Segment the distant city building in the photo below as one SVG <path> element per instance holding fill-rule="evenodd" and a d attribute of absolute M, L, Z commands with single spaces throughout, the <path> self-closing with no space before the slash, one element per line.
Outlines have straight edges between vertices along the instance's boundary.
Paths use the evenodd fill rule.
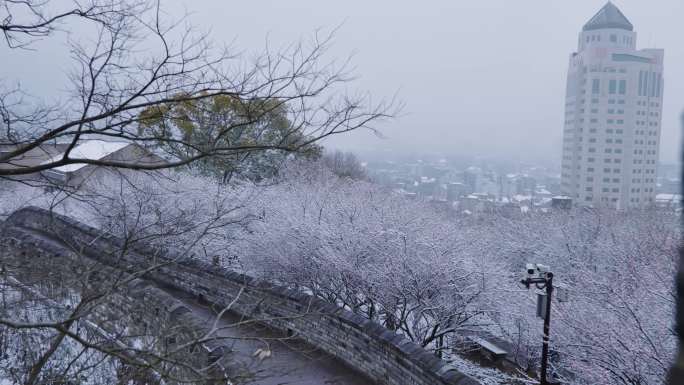
<path fill-rule="evenodd" d="M 451 202 L 457 201 L 461 197 L 467 195 L 472 192 L 465 184 L 457 182 L 447 184 L 447 200 Z"/>
<path fill-rule="evenodd" d="M 660 193 L 670 193 L 677 194 L 681 192 L 681 180 L 678 178 L 659 178 L 659 182 L 658 191 Z"/>
<path fill-rule="evenodd" d="M 552 202 L 551 206 L 554 208 L 566 209 L 570 209 L 572 206 L 572 198 L 565 196 L 556 196 L 552 198 Z"/>
<path fill-rule="evenodd" d="M 656 195 L 655 201 L 656 207 L 662 208 L 679 210 L 682 206 L 682 195 L 676 194 L 670 194 L 662 193 Z"/>
<path fill-rule="evenodd" d="M 416 185 L 418 193 L 426 197 L 430 197 L 438 195 L 439 186 L 437 182 L 434 178 L 420 177 L 420 182 Z"/>
<path fill-rule="evenodd" d="M 468 187 L 469 193 L 477 192 L 479 186 L 478 181 L 481 170 L 475 167 L 470 167 L 463 172 L 463 180 L 464 184 Z"/>
<path fill-rule="evenodd" d="M 561 184 L 561 193 L 570 197 L 579 205 L 610 206 L 618 208 L 652 206 L 655 198 L 660 135 L 663 92 L 663 61 L 664 51 L 660 49 L 636 49 L 637 36 L 633 26 L 617 7 L 609 2 L 585 24 L 579 36 L 578 52 L 572 54 L 570 58 L 566 95 Z"/>
<path fill-rule="evenodd" d="M 516 190 L 518 194 L 528 194 L 536 189 L 537 183 L 535 179 L 527 175 L 520 175 L 516 180 Z"/>

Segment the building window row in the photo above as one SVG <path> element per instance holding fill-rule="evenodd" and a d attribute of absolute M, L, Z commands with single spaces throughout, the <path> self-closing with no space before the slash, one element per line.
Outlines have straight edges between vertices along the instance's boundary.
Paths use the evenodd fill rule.
<path fill-rule="evenodd" d="M 622 95 L 626 95 L 627 83 L 625 79 L 616 80 L 618 79 L 610 79 L 608 82 L 608 93 L 611 95 L 615 95 L 617 94 Z M 600 79 L 592 79 L 592 94 L 596 95 L 600 94 L 601 84 Z M 598 100 L 595 102 L 598 103 Z"/>
<path fill-rule="evenodd" d="M 638 174 L 655 174 L 655 170 L 651 169 L 632 169 L 633 173 Z M 649 180 L 644 180 L 647 181 Z"/>
<path fill-rule="evenodd" d="M 660 107 L 660 103 L 658 102 L 650 102 L 650 103 L 646 101 L 637 101 L 637 105 L 644 106 L 656 107 Z"/>
<path fill-rule="evenodd" d="M 648 71 L 639 71 L 639 80 L 638 95 L 648 97 L 661 97 L 661 92 L 662 74 L 654 72 Z"/>
<path fill-rule="evenodd" d="M 612 172 L 616 174 L 618 174 L 622 171 L 620 169 L 614 168 L 616 169 L 612 169 Z M 609 168 L 604 168 L 603 171 L 605 173 L 611 173 L 611 169 Z"/>
<path fill-rule="evenodd" d="M 645 132 L 647 131 L 641 130 L 636 130 L 635 133 L 637 135 L 644 135 L 653 136 L 657 136 L 657 130 L 653 131 L 648 131 L 648 133 Z"/>
<path fill-rule="evenodd" d="M 609 94 L 614 94 L 618 93 L 621 95 L 625 95 L 626 93 L 626 80 L 618 80 L 613 79 L 609 80 Z"/>
<path fill-rule="evenodd" d="M 648 141 L 644 142 L 644 140 L 635 140 L 634 143 L 636 145 L 655 145 L 658 143 L 655 141 Z"/>
<path fill-rule="evenodd" d="M 604 187 L 603 189 L 602 187 L 602 192 L 608 192 L 619 193 L 619 188 L 610 188 Z"/>
<path fill-rule="evenodd" d="M 603 178 L 602 182 L 607 183 L 611 183 L 611 178 Z M 612 181 L 612 183 L 620 183 L 620 179 L 618 178 L 613 178 Z"/>
<path fill-rule="evenodd" d="M 652 188 L 644 188 L 643 191 L 645 193 L 653 192 L 655 190 Z M 639 188 L 632 188 L 631 191 L 633 193 L 640 193 L 641 191 L 641 189 Z"/>
<path fill-rule="evenodd" d="M 601 42 L 601 33 L 597 34 L 590 34 L 592 35 L 587 34 L 585 38 L 585 43 L 594 42 Z M 633 42 L 633 38 L 629 36 L 622 35 L 620 40 L 622 45 L 627 47 L 631 46 Z M 614 34 L 609 34 L 608 38 L 610 42 L 618 44 L 618 35 Z M 614 71 L 613 67 L 607 67 L 612 69 Z"/>

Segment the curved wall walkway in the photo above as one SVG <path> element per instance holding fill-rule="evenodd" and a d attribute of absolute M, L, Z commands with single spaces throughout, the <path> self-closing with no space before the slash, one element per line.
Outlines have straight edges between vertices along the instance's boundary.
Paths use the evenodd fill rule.
<path fill-rule="evenodd" d="M 223 308 L 232 304 L 231 310 L 246 317 L 262 320 L 269 326 L 295 336 L 335 357 L 379 384 L 436 385 L 477 385 L 477 381 L 461 373 L 456 369 L 412 342 L 372 321 L 306 294 L 211 265 L 202 261 L 176 256 L 169 252 L 161 256 L 153 250 L 139 247 L 121 255 L 122 243 L 120 239 L 102 234 L 98 230 L 71 219 L 39 208 L 30 207 L 16 211 L 6 221 L 6 226 L 15 226 L 43 234 L 68 245 L 84 255 L 114 267 L 135 270 L 151 266 L 152 261 L 163 265 L 146 274 L 147 278 Z"/>

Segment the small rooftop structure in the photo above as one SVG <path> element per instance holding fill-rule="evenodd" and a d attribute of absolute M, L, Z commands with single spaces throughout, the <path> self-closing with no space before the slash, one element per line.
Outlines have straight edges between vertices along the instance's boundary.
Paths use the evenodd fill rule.
<path fill-rule="evenodd" d="M 571 209 L 573 200 L 570 197 L 566 196 L 555 196 L 551 198 L 551 205 L 553 208 L 566 209 Z"/>
<path fill-rule="evenodd" d="M 682 195 L 676 194 L 664 193 L 660 193 L 656 195 L 656 201 L 677 201 L 682 200 Z"/>
<path fill-rule="evenodd" d="M 63 153 L 69 145 L 63 144 L 43 144 L 21 154 L 0 163 L 0 170 L 10 170 L 34 167 L 39 165 L 58 154 Z M 20 145 L 0 145 L 0 157 L 23 147 Z M 30 173 L 14 177 L 18 179 L 32 179 L 39 175 L 39 173 Z"/>
<path fill-rule="evenodd" d="M 474 335 L 475 336 L 469 336 L 468 338 L 475 346 L 479 348 L 482 354 L 489 360 L 495 362 L 501 359 L 505 358 L 508 353 L 506 350 L 499 346 L 478 336 Z"/>
<path fill-rule="evenodd" d="M 583 31 L 589 31 L 603 29 L 621 29 L 631 31 L 633 31 L 633 26 L 629 20 L 625 16 L 610 0 L 607 4 L 584 25 Z"/>
<path fill-rule="evenodd" d="M 130 143 L 124 142 L 112 142 L 100 140 L 89 140 L 81 143 L 76 146 L 70 151 L 69 156 L 71 158 L 77 159 L 100 160 L 130 145 Z M 54 168 L 51 170 L 58 172 L 67 173 L 76 171 L 88 165 L 87 163 L 75 163 Z M 60 153 L 41 163 L 46 164 L 58 161 L 64 157 L 64 153 Z"/>
<path fill-rule="evenodd" d="M 163 159 L 140 146 L 130 142 L 95 140 L 84 140 L 69 151 L 69 159 L 82 159 L 96 161 L 112 161 L 125 164 L 142 165 L 159 165 L 165 163 Z M 74 187 L 78 187 L 88 180 L 99 180 L 112 171 L 113 168 L 98 164 L 82 163 L 70 163 L 43 171 L 43 175 L 50 180 L 59 184 Z M 40 163 L 49 164 L 61 160 L 65 155 L 65 150 Z"/>
<path fill-rule="evenodd" d="M 663 208 L 672 208 L 676 209 L 681 207 L 683 202 L 682 195 L 678 194 L 664 193 L 658 193 L 655 198 L 655 206 Z"/>

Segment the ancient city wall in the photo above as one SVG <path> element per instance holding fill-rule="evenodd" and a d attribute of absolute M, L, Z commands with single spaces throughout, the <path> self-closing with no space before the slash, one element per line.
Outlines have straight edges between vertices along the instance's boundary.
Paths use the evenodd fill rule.
<path fill-rule="evenodd" d="M 161 265 L 147 274 L 146 278 L 199 297 L 220 307 L 231 307 L 231 311 L 252 318 L 258 319 L 274 328 L 293 335 L 336 357 L 379 384 L 433 385 L 437 384 L 462 385 L 474 385 L 479 383 L 412 342 L 374 322 L 304 293 L 231 271 L 198 260 L 175 256 L 171 253 L 162 256 L 152 250 L 137 246 L 129 246 L 129 252 L 121 254 L 121 250 L 124 245 L 120 239 L 102 234 L 97 230 L 69 218 L 36 208 L 25 208 L 14 213 L 7 220 L 7 225 L 21 227 L 41 232 L 66 244 L 85 255 L 115 267 L 138 271 L 156 262 Z"/>
<path fill-rule="evenodd" d="M 94 306 L 86 311 L 77 328 L 83 327 L 104 346 L 112 345 L 115 349 L 137 345 L 140 338 L 146 338 L 156 352 L 170 361 L 181 361 L 195 368 L 206 368 L 209 377 L 218 379 L 228 372 L 235 372 L 241 368 L 225 366 L 227 361 L 221 359 L 229 349 L 224 341 L 213 339 L 202 339 L 208 331 L 204 321 L 195 315 L 183 304 L 147 280 L 119 275 L 120 270 L 102 265 L 80 255 L 64 245 L 36 235 L 20 227 L 3 225 L 0 221 L 0 264 L 11 271 L 18 288 L 22 287 L 37 299 L 42 299 L 48 303 L 58 301 L 67 294 L 63 285 L 71 283 L 86 284 L 80 277 L 88 270 L 88 279 L 94 287 L 102 287 L 94 280 L 108 279 L 116 275 L 122 282 L 120 287 L 111 291 L 104 299 L 105 305 Z M 177 378 L 196 379 L 196 374 L 174 368 L 171 363 L 165 368 Z M 198 341 L 192 351 L 177 348 L 182 344 Z M 135 360 L 137 356 L 124 350 L 124 354 Z M 103 288 L 112 289 L 106 281 Z"/>

